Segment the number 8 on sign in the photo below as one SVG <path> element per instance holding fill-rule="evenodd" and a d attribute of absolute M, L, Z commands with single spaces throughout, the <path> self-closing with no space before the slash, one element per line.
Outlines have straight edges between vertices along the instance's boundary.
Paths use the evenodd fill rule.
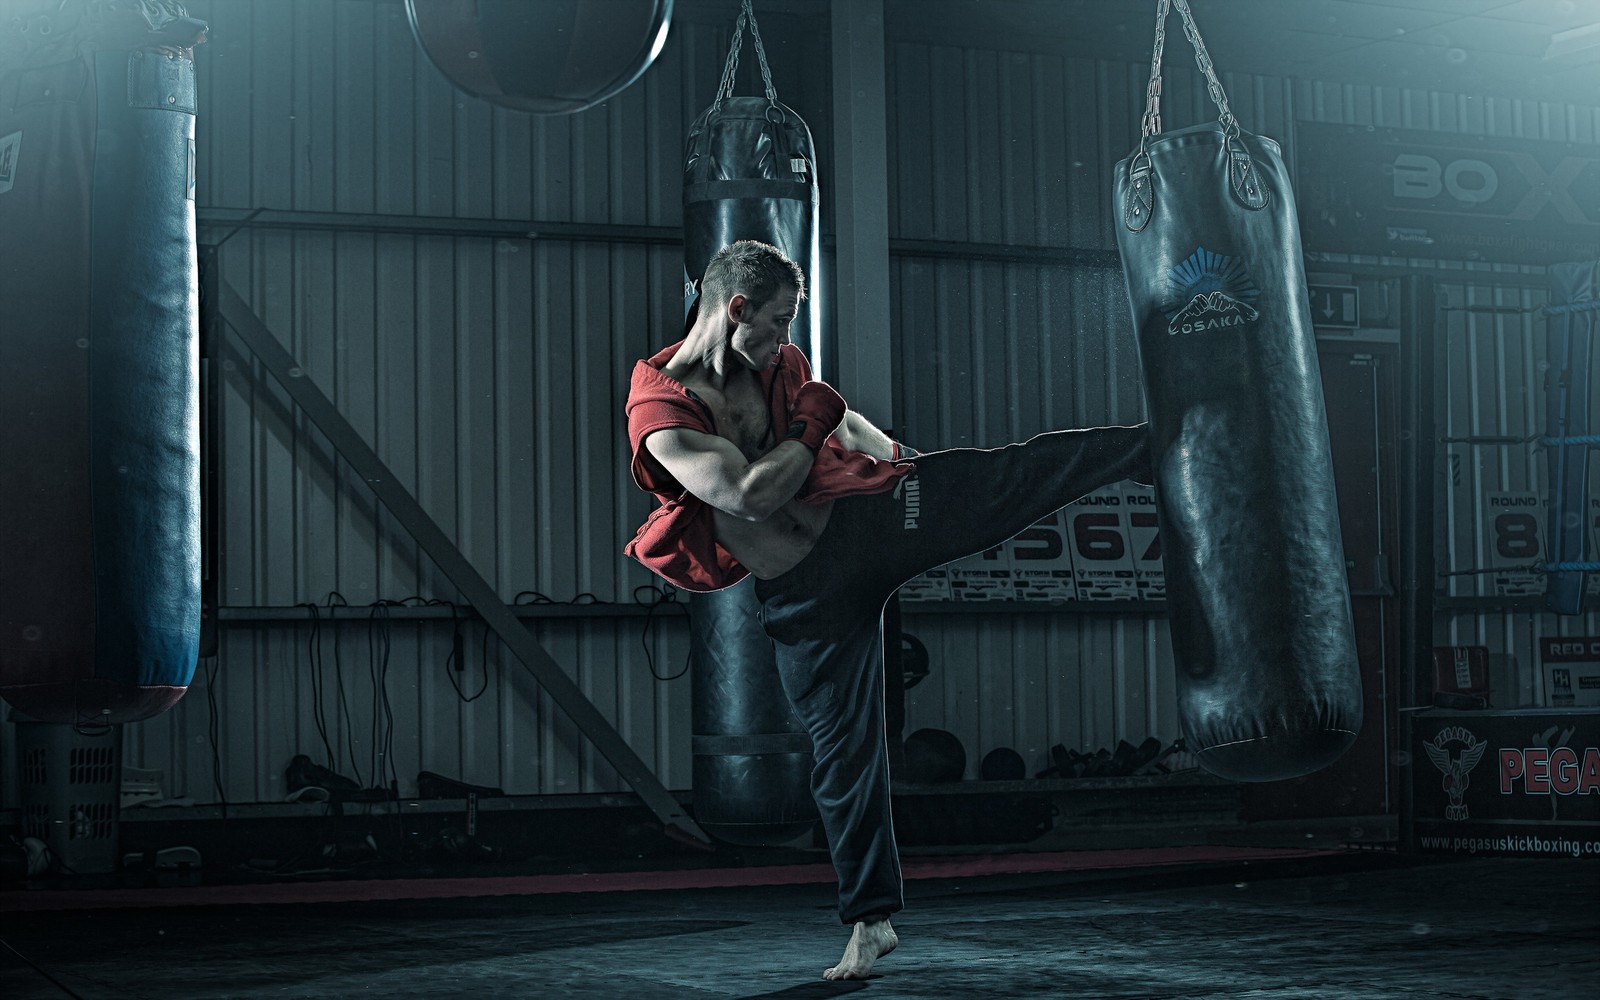
<path fill-rule="evenodd" d="M 1541 595 L 1544 591 L 1543 575 L 1528 569 L 1543 560 L 1542 528 L 1543 506 L 1537 494 L 1530 492 L 1494 492 L 1486 494 L 1486 545 L 1487 567 L 1498 571 L 1488 576 L 1491 596 L 1518 596 Z"/>

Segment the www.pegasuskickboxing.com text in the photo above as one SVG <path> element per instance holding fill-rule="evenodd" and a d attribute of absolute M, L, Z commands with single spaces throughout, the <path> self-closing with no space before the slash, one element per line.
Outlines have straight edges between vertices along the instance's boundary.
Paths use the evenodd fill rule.
<path fill-rule="evenodd" d="M 1420 845 L 1425 849 L 1472 853 L 1486 851 L 1559 855 L 1576 857 L 1589 856 L 1600 856 L 1600 840 L 1575 840 L 1560 838 L 1546 838 L 1533 835 L 1510 835 L 1498 837 L 1437 836 L 1419 836 Z"/>

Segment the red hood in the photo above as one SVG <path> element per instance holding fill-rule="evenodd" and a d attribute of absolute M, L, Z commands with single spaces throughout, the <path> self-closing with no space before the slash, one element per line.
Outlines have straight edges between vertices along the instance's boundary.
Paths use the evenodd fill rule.
<path fill-rule="evenodd" d="M 715 540 L 711 508 L 684 489 L 642 446 L 647 435 L 674 426 L 716 433 L 711 412 L 680 383 L 660 371 L 683 345 L 681 340 L 635 365 L 626 407 L 634 482 L 661 502 L 624 551 L 677 586 L 701 592 L 729 587 L 748 574 Z M 825 443 L 796 499 L 813 504 L 848 496 L 884 492 L 914 467 L 909 462 L 886 463 L 863 453 L 848 451 L 832 436 Z M 774 426 L 787 427 L 791 421 L 789 406 L 799 387 L 813 375 L 804 353 L 793 345 L 783 345 L 777 365 L 760 373 L 762 389 L 772 400 Z"/>

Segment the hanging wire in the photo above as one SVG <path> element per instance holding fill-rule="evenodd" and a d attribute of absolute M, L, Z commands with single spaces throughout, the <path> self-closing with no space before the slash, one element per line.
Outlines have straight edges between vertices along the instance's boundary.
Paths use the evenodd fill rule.
<path fill-rule="evenodd" d="M 640 638 L 649 671 L 657 681 L 668 682 L 681 678 L 689 672 L 691 663 L 690 654 L 686 653 L 684 664 L 676 673 L 664 674 L 657 670 L 652 649 L 657 626 L 656 611 L 663 606 L 675 607 L 681 610 L 685 619 L 690 616 L 687 603 L 677 601 L 677 589 L 670 584 L 656 585 L 652 584 L 634 588 L 633 595 L 635 602 L 646 607 L 647 611 Z M 641 591 L 647 595 L 648 600 L 640 596 Z"/>
<path fill-rule="evenodd" d="M 206 687 L 208 710 L 208 737 L 211 751 L 213 784 L 220 808 L 220 815 L 225 827 L 228 822 L 228 802 L 222 776 L 222 764 L 219 746 L 219 714 L 216 696 L 216 686 L 219 669 L 217 656 L 210 656 L 201 661 L 206 681 Z"/>
<path fill-rule="evenodd" d="M 324 679 L 321 636 L 321 617 L 318 605 L 314 601 L 296 605 L 306 608 L 310 616 L 311 626 L 307 644 L 307 650 L 313 708 L 313 720 L 325 751 L 325 766 L 331 770 L 338 770 L 338 760 L 328 734 L 324 694 Z"/>

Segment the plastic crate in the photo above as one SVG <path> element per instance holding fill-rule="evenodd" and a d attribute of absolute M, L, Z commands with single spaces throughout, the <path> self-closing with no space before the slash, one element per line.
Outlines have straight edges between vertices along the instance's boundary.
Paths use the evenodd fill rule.
<path fill-rule="evenodd" d="M 67 725 L 16 719 L 21 801 L 24 835 L 45 842 L 65 870 L 82 874 L 114 872 L 118 853 L 120 796 L 122 779 L 122 726 L 115 725 L 97 735 L 86 735 Z"/>

